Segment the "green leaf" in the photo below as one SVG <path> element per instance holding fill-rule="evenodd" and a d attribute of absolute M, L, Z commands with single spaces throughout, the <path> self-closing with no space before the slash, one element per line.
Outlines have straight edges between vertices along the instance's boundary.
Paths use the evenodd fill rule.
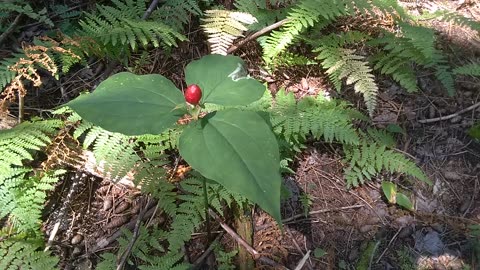
<path fill-rule="evenodd" d="M 397 193 L 396 196 L 396 203 L 401 206 L 409 210 L 413 210 L 414 208 L 412 203 L 408 197 L 402 193 Z"/>
<path fill-rule="evenodd" d="M 397 133 L 405 135 L 406 133 L 404 129 L 398 125 L 396 124 L 388 124 L 386 128 L 387 130 L 388 131 L 392 133 Z"/>
<path fill-rule="evenodd" d="M 280 197 L 281 177 L 279 171 L 280 163 L 278 143 L 270 127 L 260 115 L 254 112 L 229 109 L 210 113 L 197 122 L 191 122 L 181 135 L 179 143 L 180 154 L 195 170 L 199 171 L 202 175 L 219 183 L 229 190 L 244 196 L 257 204 L 276 219 L 279 224 L 281 220 L 280 209 Z"/>
<path fill-rule="evenodd" d="M 393 203 L 393 205 L 396 201 L 396 195 L 397 189 L 395 184 L 391 182 L 387 181 L 383 181 L 381 185 L 382 185 L 382 189 L 389 203 Z"/>
<path fill-rule="evenodd" d="M 199 85 L 202 90 L 202 98 L 201 103 L 212 103 L 220 105 L 229 106 L 247 105 L 261 98 L 265 90 L 265 86 L 256 80 L 248 76 L 243 60 L 235 56 L 207 55 L 198 60 L 190 62 L 185 69 L 185 77 L 187 85 L 195 84 Z"/>
<path fill-rule="evenodd" d="M 316 258 L 320 258 L 326 255 L 328 253 L 323 249 L 319 248 L 315 248 L 314 253 L 314 257 Z"/>
<path fill-rule="evenodd" d="M 123 72 L 114 75 L 102 82 L 92 94 L 81 95 L 72 101 L 66 104 L 80 115 L 84 119 L 109 131 L 122 133 L 126 135 L 159 134 L 171 126 L 182 116 L 186 113 L 186 107 L 182 106 L 185 102 L 182 93 L 175 87 L 173 83 L 164 77 L 157 74 L 145 75 L 137 75 L 127 72 Z"/>
<path fill-rule="evenodd" d="M 468 131 L 469 136 L 470 136 L 475 139 L 480 139 L 480 123 L 477 123 L 471 127 Z"/>

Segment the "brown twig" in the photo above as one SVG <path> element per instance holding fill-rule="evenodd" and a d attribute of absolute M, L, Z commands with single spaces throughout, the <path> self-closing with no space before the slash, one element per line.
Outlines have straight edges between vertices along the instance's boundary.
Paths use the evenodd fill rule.
<path fill-rule="evenodd" d="M 311 250 L 308 250 L 306 254 L 303 257 L 296 267 L 295 270 L 301 270 L 310 256 Z"/>
<path fill-rule="evenodd" d="M 201 264 L 205 259 L 213 250 L 218 241 L 219 241 L 224 234 L 222 231 L 213 241 L 211 245 L 207 248 L 200 257 L 196 259 L 192 267 L 192 270 L 199 269 Z"/>
<path fill-rule="evenodd" d="M 121 255 L 119 259 L 117 261 L 117 270 L 121 270 L 124 269 L 125 264 L 128 258 L 129 257 L 134 245 L 140 234 L 140 226 L 142 222 L 142 220 L 146 213 L 148 209 L 147 206 L 149 205 L 150 199 L 148 199 L 147 202 L 144 207 L 138 215 L 136 220 L 134 229 L 132 237 L 126 249 Z"/>
<path fill-rule="evenodd" d="M 308 215 L 312 215 L 329 212 L 338 211 L 344 210 L 353 209 L 359 208 L 364 206 L 365 205 L 355 205 L 342 207 L 325 209 L 318 210 L 309 212 Z M 299 214 L 282 220 L 282 223 L 287 223 L 296 219 L 301 218 L 306 216 L 303 214 Z"/>
<path fill-rule="evenodd" d="M 122 235 L 122 232 L 123 231 L 119 230 L 107 238 L 103 238 L 98 241 L 96 246 L 92 249 L 91 253 L 93 253 L 97 252 L 116 240 L 116 239 Z M 153 215 L 155 211 L 156 207 L 155 208 L 156 203 L 152 202 L 150 202 L 144 209 L 148 209 L 144 215 L 142 219 L 146 219 Z M 130 230 L 134 229 L 137 222 L 137 220 L 133 220 L 131 221 L 122 227 L 124 227 Z"/>
<path fill-rule="evenodd" d="M 151 14 L 153 11 L 157 6 L 159 2 L 159 0 L 153 0 L 146 11 L 145 12 L 142 17 L 142 20 L 146 20 Z"/>
<path fill-rule="evenodd" d="M 418 122 L 423 124 L 427 123 L 431 123 L 440 121 L 452 119 L 453 118 L 459 116 L 459 115 L 474 109 L 480 106 L 480 102 L 479 102 L 462 110 L 452 114 L 435 118 L 418 120 Z"/>
<path fill-rule="evenodd" d="M 286 267 L 268 258 L 263 256 L 251 246 L 234 231 L 220 219 L 220 217 L 211 209 L 209 209 L 209 215 L 215 219 L 220 225 L 235 241 L 241 245 L 251 254 L 254 259 L 271 266 L 275 267 L 275 269 L 280 269 L 289 270 Z"/>
<path fill-rule="evenodd" d="M 12 23 L 0 36 L 0 46 L 8 36 L 13 32 L 20 21 L 22 14 L 18 14 L 20 15 L 17 15 Z"/>
<path fill-rule="evenodd" d="M 242 40 L 236 44 L 232 45 L 227 51 L 227 55 L 232 53 L 241 47 L 248 42 L 268 32 L 280 27 L 281 26 L 287 22 L 288 22 L 288 19 L 284 19 L 280 21 L 266 27 L 260 30 L 253 34 L 246 37 Z"/>
<path fill-rule="evenodd" d="M 378 264 L 381 259 L 387 251 L 392 243 L 396 238 L 399 234 L 403 228 L 403 227 L 399 228 L 398 230 L 392 238 L 387 245 L 387 246 L 384 250 L 379 257 L 376 262 Z"/>

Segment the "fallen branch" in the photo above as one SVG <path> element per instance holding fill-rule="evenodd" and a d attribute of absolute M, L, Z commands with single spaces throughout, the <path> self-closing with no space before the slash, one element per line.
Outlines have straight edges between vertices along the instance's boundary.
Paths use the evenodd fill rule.
<path fill-rule="evenodd" d="M 121 255 L 119 259 L 117 261 L 117 270 L 121 270 L 124 269 L 125 264 L 127 260 L 130 255 L 134 245 L 138 238 L 140 234 L 140 226 L 142 222 L 142 220 L 146 213 L 148 209 L 147 207 L 150 203 L 150 199 L 148 199 L 146 204 L 137 217 L 134 228 L 132 237 L 126 249 Z"/>
<path fill-rule="evenodd" d="M 227 55 L 232 53 L 241 47 L 248 42 L 268 32 L 280 27 L 288 21 L 288 19 L 284 19 L 280 21 L 266 27 L 260 30 L 253 34 L 248 36 L 236 44 L 231 46 L 227 51 Z"/>
<path fill-rule="evenodd" d="M 330 212 L 359 208 L 364 206 L 366 205 L 351 205 L 353 206 L 349 206 L 334 208 L 324 209 L 312 211 L 307 214 L 307 216 L 323 213 Z M 282 223 L 285 224 L 293 221 L 299 218 L 304 218 L 306 214 L 299 214 L 282 220 Z M 265 224 L 257 227 L 257 230 L 262 230 L 272 226 L 272 223 L 267 223 Z"/>
<path fill-rule="evenodd" d="M 146 20 L 151 14 L 153 11 L 157 6 L 159 2 L 159 0 L 153 0 L 146 11 L 145 12 L 142 17 L 142 20 Z"/>
<path fill-rule="evenodd" d="M 219 242 L 221 238 L 224 234 L 222 231 L 213 241 L 206 251 L 198 258 L 197 258 L 193 264 L 192 270 L 199 269 L 201 265 L 201 264 L 213 250 L 217 244 L 218 240 Z"/>
<path fill-rule="evenodd" d="M 121 230 L 119 230 L 110 236 L 106 238 L 101 238 L 97 243 L 90 253 L 94 253 L 99 251 L 107 246 L 113 242 L 123 234 Z M 157 204 L 153 202 L 151 202 L 144 208 L 148 209 L 145 213 L 142 219 L 144 220 L 151 217 L 152 216 L 156 209 L 155 205 Z M 130 230 L 134 230 L 136 223 L 137 225 L 137 220 L 133 220 L 122 227 L 124 227 Z"/>
<path fill-rule="evenodd" d="M 8 36 L 13 32 L 20 21 L 22 14 L 18 14 L 20 15 L 17 15 L 12 23 L 0 36 L 0 46 Z"/>
<path fill-rule="evenodd" d="M 423 124 L 427 123 L 431 123 L 439 121 L 448 120 L 456 117 L 459 116 L 459 115 L 474 109 L 480 106 L 480 102 L 477 103 L 466 108 L 458 112 L 445 116 L 443 116 L 435 118 L 418 120 L 419 123 L 423 123 Z"/>
<path fill-rule="evenodd" d="M 349 206 L 334 208 L 324 209 L 312 211 L 307 214 L 307 216 L 323 213 L 337 211 L 359 208 L 365 206 L 363 205 L 351 205 L 353 206 Z M 299 214 L 282 220 L 282 223 L 287 223 L 296 219 L 301 218 L 306 216 L 303 214 Z"/>

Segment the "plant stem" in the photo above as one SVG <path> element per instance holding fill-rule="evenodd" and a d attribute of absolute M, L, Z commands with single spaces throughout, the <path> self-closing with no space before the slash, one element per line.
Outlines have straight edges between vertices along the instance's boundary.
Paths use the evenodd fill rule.
<path fill-rule="evenodd" d="M 18 108 L 19 112 L 18 113 L 18 123 L 22 123 L 24 119 L 25 99 L 24 95 L 22 93 L 18 92 L 18 103 L 19 101 Z"/>
<path fill-rule="evenodd" d="M 203 178 L 203 190 L 205 209 L 206 220 L 207 238 L 207 242 L 209 242 L 211 238 L 210 219 L 209 213 L 208 208 L 209 210 L 208 198 L 207 189 L 206 178 Z"/>
<path fill-rule="evenodd" d="M 253 244 L 253 221 L 251 215 L 245 214 L 245 210 L 251 210 L 251 207 L 247 206 L 245 208 L 239 205 L 235 204 L 234 208 L 235 224 L 237 232 L 241 238 L 245 240 L 250 246 Z M 243 246 L 239 244 L 238 247 L 238 251 L 239 269 L 241 270 L 254 269 L 254 261 L 252 257 L 249 253 Z"/>

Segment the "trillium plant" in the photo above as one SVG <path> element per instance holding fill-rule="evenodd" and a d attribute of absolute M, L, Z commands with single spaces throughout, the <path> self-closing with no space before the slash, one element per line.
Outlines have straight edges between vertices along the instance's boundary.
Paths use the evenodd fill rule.
<path fill-rule="evenodd" d="M 260 112 L 242 110 L 242 106 L 248 105 L 262 97 L 266 89 L 262 83 L 248 76 L 242 60 L 234 56 L 208 55 L 187 65 L 185 71 L 185 79 L 188 86 L 183 94 L 170 80 L 158 74 L 140 75 L 125 72 L 114 75 L 101 83 L 93 93 L 80 96 L 67 104 L 84 119 L 107 130 L 128 135 L 159 134 L 171 127 L 186 114 L 191 114 L 193 119 L 184 130 L 179 139 L 179 153 L 191 167 L 207 178 L 219 183 L 229 190 L 242 195 L 258 205 L 276 219 L 280 224 L 280 192 L 281 184 L 279 146 L 270 125 Z M 199 113 L 207 104 L 221 105 L 222 110 L 212 111 L 200 118 Z"/>

